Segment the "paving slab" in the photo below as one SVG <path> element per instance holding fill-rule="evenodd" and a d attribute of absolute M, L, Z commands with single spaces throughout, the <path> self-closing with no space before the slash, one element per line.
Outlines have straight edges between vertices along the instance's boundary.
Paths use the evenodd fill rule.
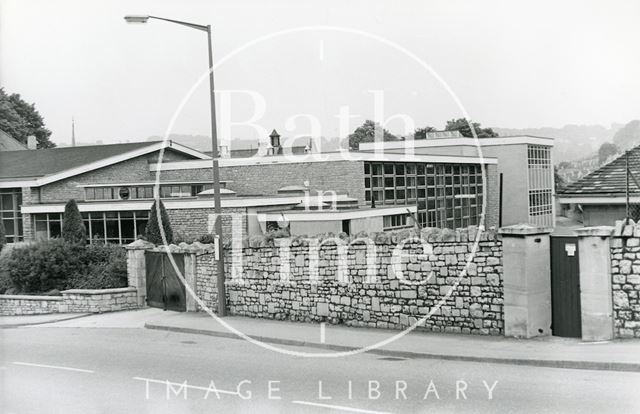
<path fill-rule="evenodd" d="M 81 313 L 56 313 L 52 314 L 32 315 L 1 316 L 0 317 L 0 328 L 8 328 L 25 326 L 40 325 L 64 321 L 73 320 L 89 316 L 91 314 Z"/>

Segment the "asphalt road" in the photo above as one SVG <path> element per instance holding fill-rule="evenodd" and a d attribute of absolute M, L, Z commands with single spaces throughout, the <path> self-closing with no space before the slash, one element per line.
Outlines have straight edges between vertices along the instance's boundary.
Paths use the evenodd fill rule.
<path fill-rule="evenodd" d="M 239 340 L 140 329 L 74 328 L 33 327 L 1 330 L 2 413 L 140 413 L 303 412 L 321 413 L 338 412 L 374 413 L 383 412 L 601 412 L 640 413 L 640 373 L 573 370 L 430 360 L 391 359 L 368 354 L 336 359 L 308 359 L 274 353 Z"/>

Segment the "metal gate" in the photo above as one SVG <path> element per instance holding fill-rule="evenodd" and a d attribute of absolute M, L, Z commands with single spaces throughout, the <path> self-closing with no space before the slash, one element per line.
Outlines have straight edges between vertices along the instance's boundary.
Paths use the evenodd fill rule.
<path fill-rule="evenodd" d="M 148 306 L 161 308 L 165 310 L 181 311 L 186 311 L 186 300 L 185 287 L 176 274 L 176 270 L 171 263 L 166 253 L 156 252 L 145 252 L 146 272 L 146 282 L 147 302 Z M 171 254 L 182 275 L 184 275 L 184 254 Z"/>
<path fill-rule="evenodd" d="M 551 236 L 551 291 L 552 313 L 552 332 L 554 336 L 569 337 L 581 337 L 581 304 L 580 295 L 578 238 L 569 236 Z"/>

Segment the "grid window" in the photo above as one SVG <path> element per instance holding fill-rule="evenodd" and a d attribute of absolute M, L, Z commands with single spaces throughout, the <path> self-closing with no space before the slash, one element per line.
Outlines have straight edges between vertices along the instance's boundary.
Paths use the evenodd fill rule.
<path fill-rule="evenodd" d="M 553 226 L 553 189 L 554 185 L 553 170 L 550 147 L 539 145 L 528 145 L 528 181 L 529 195 L 528 199 L 529 203 L 529 223 L 544 226 Z"/>
<path fill-rule="evenodd" d="M 366 163 L 365 171 L 371 172 L 365 176 L 365 199 L 370 203 L 374 198 L 376 203 L 392 205 L 418 205 L 418 220 L 422 226 L 455 228 L 479 224 L 482 210 L 482 170 L 481 165 L 425 164 L 389 162 L 385 163 Z"/>
<path fill-rule="evenodd" d="M 21 189 L 0 189 L 0 219 L 4 226 L 6 239 L 8 243 L 18 242 L 23 240 L 23 227 L 22 216 L 20 210 L 22 202 L 22 194 Z"/>

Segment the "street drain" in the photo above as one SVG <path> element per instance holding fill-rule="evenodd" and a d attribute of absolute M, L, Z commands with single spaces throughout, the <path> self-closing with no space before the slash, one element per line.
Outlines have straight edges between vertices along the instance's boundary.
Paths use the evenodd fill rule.
<path fill-rule="evenodd" d="M 397 357 L 382 357 L 377 359 L 380 359 L 378 360 L 391 361 L 403 361 L 407 360 L 407 358 Z"/>
<path fill-rule="evenodd" d="M 198 342 L 188 340 L 186 341 L 181 341 L 181 343 L 186 344 L 195 344 Z"/>

